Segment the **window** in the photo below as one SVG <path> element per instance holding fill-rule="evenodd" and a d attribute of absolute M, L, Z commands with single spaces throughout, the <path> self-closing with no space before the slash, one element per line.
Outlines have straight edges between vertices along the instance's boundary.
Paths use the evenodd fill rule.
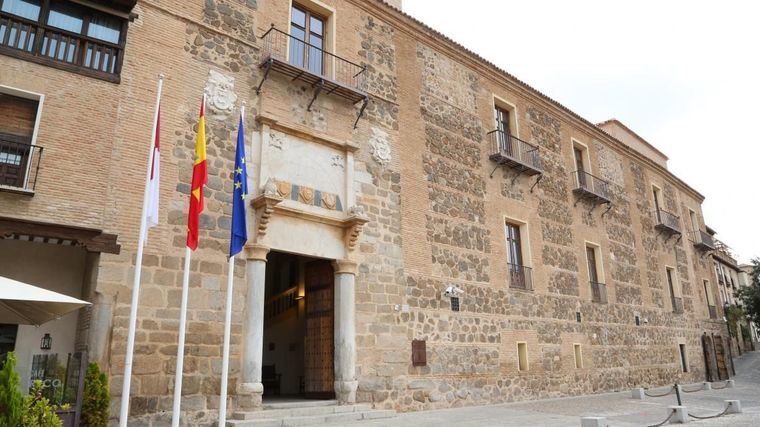
<path fill-rule="evenodd" d="M 688 372 L 688 368 L 686 352 L 685 344 L 679 344 L 680 361 L 681 363 L 682 372 Z"/>
<path fill-rule="evenodd" d="M 527 371 L 528 369 L 527 342 L 517 342 L 518 358 L 518 371 L 522 372 L 523 371 Z"/>
<path fill-rule="evenodd" d="M 456 312 L 460 311 L 460 301 L 459 297 L 455 296 L 452 296 L 450 299 L 450 303 L 452 311 L 456 311 Z"/>
<path fill-rule="evenodd" d="M 517 224 L 509 222 L 505 222 L 505 228 L 507 251 L 507 264 L 510 283 L 509 287 L 528 290 L 532 290 L 532 278 L 530 268 L 524 265 L 522 246 L 521 226 Z"/>
<path fill-rule="evenodd" d="M 652 186 L 653 199 L 655 211 L 656 218 L 660 223 L 661 221 L 660 215 L 661 197 L 661 193 L 660 189 L 656 186 Z"/>
<path fill-rule="evenodd" d="M 325 74 L 324 65 L 325 23 L 326 19 L 322 16 L 294 4 L 291 9 L 290 35 L 292 36 L 289 48 L 289 62 L 294 65 L 307 69 L 313 73 L 321 75 Z"/>
<path fill-rule="evenodd" d="M 582 353 L 581 344 L 575 343 L 574 345 L 573 343 L 574 352 L 575 368 L 578 369 L 582 369 L 583 367 Z"/>
<path fill-rule="evenodd" d="M 573 157 L 577 187 L 587 189 L 592 185 L 592 179 L 590 176 L 590 161 L 588 157 L 588 150 L 586 146 L 573 139 Z"/>
<path fill-rule="evenodd" d="M 678 296 L 681 294 L 677 292 L 677 287 L 675 275 L 675 270 L 670 267 L 666 267 L 666 277 L 670 294 L 672 306 L 675 313 L 681 313 L 683 310 L 682 299 Z"/>
<path fill-rule="evenodd" d="M 599 303 L 607 303 L 607 297 L 606 286 L 601 278 L 598 260 L 599 247 L 595 245 L 587 244 L 585 248 L 586 251 L 587 265 L 592 296 L 592 301 Z"/>
<path fill-rule="evenodd" d="M 496 130 L 499 151 L 504 153 L 510 157 L 514 157 L 515 153 L 513 153 L 511 141 L 510 140 L 512 133 L 510 122 L 510 111 L 499 106 L 494 106 L 494 110 Z"/>
<path fill-rule="evenodd" d="M 689 209 L 689 214 L 692 230 L 696 232 L 696 231 L 700 230 L 699 221 L 695 211 Z"/>
<path fill-rule="evenodd" d="M 505 225 L 507 242 L 507 251 L 508 263 L 514 265 L 519 266 L 523 266 L 521 243 L 520 226 L 512 223 L 507 222 Z"/>
<path fill-rule="evenodd" d="M 0 86 L 0 186 L 4 189 L 32 191 L 36 180 L 36 167 L 39 163 L 41 148 L 34 145 L 41 101 L 42 96 L 5 87 Z"/>
<path fill-rule="evenodd" d="M 59 0 L 0 0 L 0 53 L 22 58 L 52 66 L 86 74 L 112 81 L 118 81 L 125 42 L 127 19 L 85 7 L 75 3 Z"/>

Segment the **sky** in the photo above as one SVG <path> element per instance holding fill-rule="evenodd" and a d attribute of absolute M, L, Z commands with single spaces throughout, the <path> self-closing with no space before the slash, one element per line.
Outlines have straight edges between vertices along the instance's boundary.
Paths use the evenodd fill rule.
<path fill-rule="evenodd" d="M 668 169 L 706 197 L 702 210 L 707 224 L 717 231 L 717 237 L 729 246 L 741 263 L 760 256 L 760 108 L 757 101 L 760 97 L 760 2 L 742 1 L 709 2 L 670 0 L 607 1 L 491 0 L 403 0 L 404 11 L 470 49 L 594 123 L 611 118 L 617 118 L 669 157 Z"/>

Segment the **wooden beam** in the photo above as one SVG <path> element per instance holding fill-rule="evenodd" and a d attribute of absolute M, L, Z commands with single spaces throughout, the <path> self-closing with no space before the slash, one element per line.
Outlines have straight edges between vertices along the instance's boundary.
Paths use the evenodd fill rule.
<path fill-rule="evenodd" d="M 91 252 L 96 252 L 116 254 L 120 253 L 120 246 L 117 242 L 118 236 L 115 234 L 103 233 L 102 230 L 72 226 L 61 225 L 13 218 L 0 217 L 0 236 L 9 236 L 14 234 L 36 236 L 75 241 L 80 246 Z"/>

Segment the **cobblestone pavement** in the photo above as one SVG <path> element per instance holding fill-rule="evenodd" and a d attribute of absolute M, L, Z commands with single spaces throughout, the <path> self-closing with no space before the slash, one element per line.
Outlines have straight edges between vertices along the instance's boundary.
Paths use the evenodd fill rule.
<path fill-rule="evenodd" d="M 605 416 L 610 426 L 644 426 L 659 423 L 666 418 L 668 405 L 676 405 L 676 395 L 671 394 L 664 397 L 635 400 L 631 398 L 631 391 L 606 394 L 515 403 L 399 414 L 396 418 L 387 420 L 367 421 L 351 425 L 372 426 L 485 426 L 580 426 L 580 416 Z M 735 361 L 736 370 L 735 387 L 722 389 L 681 394 L 683 403 L 691 414 L 702 416 L 718 414 L 724 410 L 724 400 L 741 400 L 743 414 L 725 415 L 721 417 L 707 420 L 691 419 L 690 424 L 704 426 L 760 426 L 760 351 L 746 353 Z M 693 390 L 695 386 L 684 385 L 685 390 Z M 665 389 L 653 389 L 652 393 L 665 391 Z M 724 384 L 718 381 L 717 386 Z"/>

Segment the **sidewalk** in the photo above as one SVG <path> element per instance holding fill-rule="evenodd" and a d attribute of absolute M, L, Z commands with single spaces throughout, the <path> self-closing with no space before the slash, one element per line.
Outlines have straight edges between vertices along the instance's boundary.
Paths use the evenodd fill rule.
<path fill-rule="evenodd" d="M 382 426 L 423 426 L 438 427 L 452 425 L 472 427 L 479 426 L 580 426 L 580 416 L 605 416 L 611 426 L 640 426 L 660 423 L 667 417 L 667 406 L 676 405 L 676 394 L 658 398 L 647 398 L 643 400 L 632 400 L 630 391 L 615 393 L 514 403 L 507 404 L 428 411 L 399 414 L 395 419 L 362 422 L 358 424 L 344 424 L 340 425 Z M 724 400 L 741 400 L 743 414 L 728 415 L 708 420 L 690 420 L 690 424 L 705 426 L 760 426 L 760 351 L 746 353 L 735 361 L 737 373 L 734 388 L 686 393 L 682 393 L 682 401 L 690 413 L 701 416 L 712 415 L 722 412 L 724 408 Z M 687 390 L 695 387 L 685 386 Z"/>

